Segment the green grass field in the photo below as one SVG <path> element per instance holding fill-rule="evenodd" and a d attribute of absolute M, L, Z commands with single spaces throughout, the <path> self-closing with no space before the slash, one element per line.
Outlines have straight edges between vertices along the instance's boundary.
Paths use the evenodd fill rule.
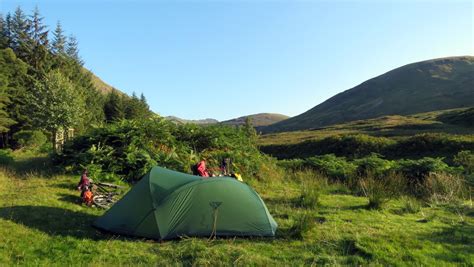
<path fill-rule="evenodd" d="M 319 140 L 331 136 L 345 134 L 365 134 L 373 136 L 379 136 L 397 138 L 403 138 L 417 134 L 428 133 L 441 133 L 473 136 L 474 130 L 473 126 L 468 127 L 469 124 L 458 124 L 457 120 L 452 123 L 448 120 L 442 121 L 442 117 L 452 113 L 457 114 L 467 110 L 463 108 L 461 109 L 443 110 L 404 116 L 397 115 L 387 116 L 371 119 L 355 121 L 323 127 L 311 130 L 286 132 L 261 135 L 259 141 L 260 146 L 287 144 L 295 144 L 310 140 Z"/>
<path fill-rule="evenodd" d="M 269 182 L 250 181 L 251 185 L 259 192 L 279 225 L 276 238 L 226 239 L 187 238 L 165 242 L 132 238 L 102 233 L 92 228 L 91 223 L 104 211 L 78 204 L 78 193 L 75 189 L 78 176 L 51 174 L 44 159 L 16 153 L 14 162 L 0 169 L 0 265 L 126 265 L 130 264 L 169 265 L 281 265 L 342 264 L 357 265 L 361 264 L 406 265 L 471 265 L 474 261 L 474 212 L 472 200 L 454 206 L 422 205 L 420 209 L 408 209 L 406 200 L 392 200 L 381 210 L 366 209 L 367 198 L 350 195 L 343 185 L 326 183 L 324 179 L 313 177 L 309 185 L 322 188 L 318 206 L 304 209 L 297 204 L 303 184 L 308 186 L 307 179 L 295 174 L 282 180 Z M 299 238 L 290 233 L 302 215 L 310 216 L 303 237 Z"/>

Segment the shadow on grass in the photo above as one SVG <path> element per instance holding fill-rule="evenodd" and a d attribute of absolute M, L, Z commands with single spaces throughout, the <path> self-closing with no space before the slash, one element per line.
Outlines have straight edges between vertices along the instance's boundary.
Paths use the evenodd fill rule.
<path fill-rule="evenodd" d="M 0 218 L 11 221 L 15 223 L 23 225 L 29 228 L 43 232 L 51 236 L 73 237 L 83 239 L 90 239 L 95 240 L 108 239 L 112 236 L 103 234 L 96 230 L 91 225 L 97 216 L 81 212 L 76 212 L 65 209 L 55 207 L 39 206 L 13 206 L 9 207 L 0 207 Z"/>
<path fill-rule="evenodd" d="M 51 162 L 50 158 L 47 156 L 40 156 L 36 157 L 32 157 L 21 159 L 15 159 L 15 161 L 9 164 L 4 165 L 9 171 L 13 173 L 15 177 L 22 178 L 27 178 L 31 176 L 44 177 L 50 177 L 58 172 L 56 171 Z"/>
<path fill-rule="evenodd" d="M 265 198 L 264 201 L 267 205 L 280 205 L 292 207 L 296 206 L 297 198 L 292 198 L 290 199 L 286 197 L 274 197 L 272 198 Z"/>
<path fill-rule="evenodd" d="M 468 255 L 474 255 L 474 246 L 471 245 L 474 244 L 474 225 L 467 223 L 459 223 L 449 227 L 442 227 L 439 231 L 421 236 L 420 239 L 429 240 L 429 241 L 443 245 L 443 253 L 438 253 L 433 255 L 433 257 L 439 259 L 450 262 L 465 262 L 469 260 Z"/>
<path fill-rule="evenodd" d="M 360 205 L 346 206 L 345 206 L 340 209 L 345 210 L 377 210 L 372 208 L 371 208 L 367 205 L 369 204 L 358 204 Z"/>
<path fill-rule="evenodd" d="M 81 204 L 82 202 L 81 197 L 80 199 L 79 193 L 76 195 L 66 194 L 62 193 L 57 195 L 60 197 L 58 199 L 61 201 L 69 203 L 77 204 Z"/>

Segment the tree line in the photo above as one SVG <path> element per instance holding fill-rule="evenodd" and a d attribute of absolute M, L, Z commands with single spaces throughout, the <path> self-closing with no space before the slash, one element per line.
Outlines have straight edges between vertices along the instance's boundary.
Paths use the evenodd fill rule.
<path fill-rule="evenodd" d="M 92 127 L 124 119 L 132 119 L 148 117 L 152 115 L 143 93 L 139 98 L 134 94 L 130 97 L 115 90 L 107 94 L 100 93 L 94 85 L 92 74 L 83 67 L 84 63 L 79 55 L 78 42 L 74 35 L 66 36 L 60 21 L 56 24 L 55 29 L 51 32 L 48 26 L 43 23 L 44 18 L 37 7 L 28 15 L 19 7 L 12 13 L 0 14 L 0 147 L 12 147 L 16 145 L 14 137 L 17 132 L 38 130 L 48 134 L 53 140 L 57 131 L 73 128 L 78 132 L 83 132 Z"/>

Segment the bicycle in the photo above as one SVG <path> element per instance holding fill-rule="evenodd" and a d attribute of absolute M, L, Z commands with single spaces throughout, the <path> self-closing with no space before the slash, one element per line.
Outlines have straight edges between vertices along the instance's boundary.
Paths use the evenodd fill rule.
<path fill-rule="evenodd" d="M 123 189 L 123 187 L 114 184 L 106 183 L 99 183 L 101 182 L 93 184 L 92 188 L 95 189 L 93 193 L 92 203 L 96 206 L 103 209 L 108 209 L 118 200 L 117 196 L 121 194 L 121 191 L 116 191 L 118 189 Z M 106 189 L 108 188 L 113 188 L 116 190 L 115 191 Z"/>

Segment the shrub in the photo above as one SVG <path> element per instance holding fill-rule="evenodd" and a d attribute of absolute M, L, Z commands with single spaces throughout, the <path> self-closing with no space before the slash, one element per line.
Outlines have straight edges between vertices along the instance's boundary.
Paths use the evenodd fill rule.
<path fill-rule="evenodd" d="M 303 239 L 306 234 L 310 231 L 311 231 L 315 224 L 315 218 L 309 213 L 305 212 L 300 214 L 293 218 L 293 222 L 287 233 L 287 237 L 291 238 L 302 239 Z"/>
<path fill-rule="evenodd" d="M 375 137 L 363 134 L 344 134 L 331 136 L 315 140 L 309 140 L 294 144 L 266 145 L 261 146 L 260 149 L 265 153 L 281 159 L 304 158 L 328 154 L 333 154 L 339 157 L 354 158 L 359 158 L 369 156 L 374 153 L 382 155 L 387 158 L 395 159 L 404 158 L 437 157 L 450 157 L 457 154 L 460 151 L 474 151 L 474 135 L 460 135 L 433 133 L 425 133 L 408 137 L 398 138 Z"/>
<path fill-rule="evenodd" d="M 387 147 L 396 142 L 388 138 L 380 137 L 375 137 L 363 134 L 352 134 L 350 135 L 341 135 L 331 136 L 321 140 L 320 145 L 322 152 L 321 154 L 334 154 L 338 156 L 355 157 L 361 157 L 369 155 L 373 153 L 380 153 Z"/>
<path fill-rule="evenodd" d="M 473 151 L 460 151 L 454 158 L 454 163 L 458 165 L 458 166 L 462 166 L 465 173 L 468 174 L 474 174 L 474 155 Z"/>
<path fill-rule="evenodd" d="M 295 144 L 283 145 L 271 145 L 261 146 L 260 148 L 263 152 L 274 156 L 280 159 L 299 158 L 305 158 L 319 155 L 332 154 L 342 157 L 348 157 L 353 158 L 366 156 L 372 153 L 381 153 L 397 142 L 388 138 L 380 137 L 375 137 L 363 134 L 352 134 L 350 135 L 336 135 L 317 140 L 310 140 Z"/>
<path fill-rule="evenodd" d="M 393 169 L 395 163 L 394 161 L 386 160 L 382 158 L 377 154 L 372 154 L 372 155 L 360 159 L 354 160 L 354 164 L 357 165 L 357 173 L 359 176 L 363 176 L 368 174 L 371 173 L 377 175 L 382 175 L 389 171 Z"/>
<path fill-rule="evenodd" d="M 356 165 L 352 163 L 347 161 L 344 157 L 337 157 L 332 154 L 327 155 L 314 157 L 305 159 L 304 164 L 305 167 L 315 170 L 331 178 L 339 180 L 346 180 L 355 174 L 356 169 Z"/>
<path fill-rule="evenodd" d="M 23 130 L 18 132 L 13 135 L 13 139 L 23 148 L 37 149 L 41 147 L 47 142 L 47 138 L 44 134 L 43 132 L 36 130 L 30 131 L 32 130 Z"/>
<path fill-rule="evenodd" d="M 12 155 L 11 154 L 11 150 L 9 149 L 0 149 L 0 164 L 6 165 L 12 163 L 13 161 L 14 160 Z"/>
<path fill-rule="evenodd" d="M 321 193 L 321 189 L 319 185 L 317 183 L 313 182 L 307 182 L 301 184 L 301 193 L 296 202 L 296 205 L 303 208 L 313 209 L 314 208 L 319 204 L 319 201 Z"/>
<path fill-rule="evenodd" d="M 463 174 L 465 175 L 467 184 L 472 187 L 474 187 L 474 153 L 471 151 L 460 151 L 454 158 L 454 163 L 459 166 L 463 168 Z"/>
<path fill-rule="evenodd" d="M 439 204 L 443 203 L 448 204 L 458 204 L 465 195 L 466 191 L 466 187 L 464 179 L 460 175 L 456 175 L 444 173 L 431 173 L 426 180 L 425 185 L 430 201 L 435 204 Z"/>
<path fill-rule="evenodd" d="M 399 196 L 403 193 L 405 186 L 405 181 L 404 177 L 398 174 L 394 173 L 390 173 L 389 175 L 381 176 L 375 176 L 370 174 L 366 177 L 359 180 L 360 191 L 369 199 L 368 208 L 373 209 L 380 209 L 387 202 L 391 199 Z"/>
<path fill-rule="evenodd" d="M 460 172 L 460 170 L 450 166 L 443 162 L 442 158 L 432 158 L 427 157 L 417 160 L 409 160 L 405 159 L 397 161 L 394 169 L 399 172 L 407 178 L 407 193 L 415 197 L 420 198 L 428 198 L 431 194 L 426 182 L 427 177 L 433 174 L 438 173 L 456 174 Z"/>
<path fill-rule="evenodd" d="M 277 165 L 282 168 L 286 170 L 296 171 L 300 171 L 306 168 L 306 167 L 304 163 L 305 161 L 302 159 L 289 159 L 285 160 L 278 160 Z"/>
<path fill-rule="evenodd" d="M 463 150 L 474 150 L 474 143 L 471 137 L 454 135 L 433 133 L 423 133 L 425 134 L 420 134 L 401 140 L 395 144 L 387 148 L 384 154 L 398 157 L 415 156 L 419 157 L 422 156 L 434 156 L 453 155 Z"/>
<path fill-rule="evenodd" d="M 240 173 L 244 178 L 255 177 L 260 177 L 261 169 L 271 164 L 274 169 L 274 162 L 259 152 L 253 139 L 244 128 L 224 126 L 215 126 L 201 127 L 193 125 L 176 125 L 166 120 L 159 118 L 134 121 L 122 121 L 94 129 L 81 136 L 76 138 L 65 144 L 62 155 L 56 155 L 55 162 L 76 171 L 83 166 L 93 164 L 97 167 L 96 171 L 101 175 L 114 174 L 108 177 L 117 177 L 129 181 L 138 180 L 152 167 L 157 165 L 178 171 L 191 173 L 190 167 L 200 159 L 207 159 L 209 169 L 214 172 L 219 172 L 219 166 L 222 158 L 231 158 L 233 163 L 231 167 L 232 171 Z"/>
<path fill-rule="evenodd" d="M 403 196 L 401 199 L 402 204 L 401 213 L 408 213 L 412 214 L 417 213 L 420 211 L 421 211 L 421 206 L 420 202 L 416 199 L 411 197 Z"/>

